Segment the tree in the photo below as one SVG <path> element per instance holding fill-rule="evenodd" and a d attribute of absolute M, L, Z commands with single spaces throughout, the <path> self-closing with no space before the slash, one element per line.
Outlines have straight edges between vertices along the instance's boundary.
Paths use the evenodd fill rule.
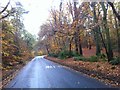
<path fill-rule="evenodd" d="M 11 14 L 15 12 L 12 7 L 11 10 L 8 10 L 8 7 L 10 3 L 10 0 L 9 1 L 6 5 L 0 12 L 0 20 L 1 20 L 7 17 Z M 2 8 L 1 6 L 0 8 Z M 5 14 L 4 15 L 4 13 L 5 13 Z"/>
<path fill-rule="evenodd" d="M 32 50 L 35 44 L 35 40 L 36 41 L 33 35 L 27 31 L 25 29 L 21 34 L 22 39 L 21 37 L 21 39 L 26 43 L 29 50 Z"/>
<path fill-rule="evenodd" d="M 91 5 L 93 9 L 93 21 L 95 26 L 93 29 L 95 41 L 96 43 L 96 55 L 99 55 L 101 51 L 100 48 L 100 37 L 99 32 L 100 34 L 100 29 L 99 25 L 95 25 L 96 24 L 98 23 L 98 17 L 100 16 L 97 16 L 96 11 L 96 5 L 95 7 L 96 3 L 94 2 L 92 3 L 91 4 Z M 99 14 L 98 13 L 98 15 L 99 15 Z"/>
<path fill-rule="evenodd" d="M 107 53 L 108 61 L 109 61 L 113 59 L 113 53 L 111 43 L 110 37 L 109 28 L 107 26 L 107 8 L 105 8 L 105 6 L 104 2 L 102 2 L 100 3 L 103 11 L 103 25 L 105 30 L 107 42 L 107 50 L 106 55 Z"/>
<path fill-rule="evenodd" d="M 2 18 L 1 24 L 2 28 L 0 29 L 2 29 L 2 33 L 0 33 L 0 39 L 2 36 L 2 57 L 3 67 L 5 68 L 9 66 L 12 68 L 13 67 L 17 65 L 15 64 L 23 64 L 25 60 L 28 60 L 31 56 L 32 58 L 32 53 L 33 45 L 35 41 L 34 37 L 29 33 L 25 30 L 24 29 L 24 25 L 21 18 L 22 18 L 23 12 L 25 10 L 21 8 L 23 8 L 21 4 L 19 7 L 14 7 L 14 10 L 15 12 L 9 15 L 6 20 L 6 18 Z M 7 10 L 6 8 L 5 10 Z M 3 12 L 2 10 L 1 12 Z M 6 7 L 7 9 L 7 6 Z"/>
<path fill-rule="evenodd" d="M 71 54 L 72 52 L 76 52 L 77 54 L 82 55 L 83 52 L 82 49 L 83 48 L 87 46 L 88 46 L 90 50 L 92 46 L 95 46 L 96 48 L 96 55 L 100 55 L 101 53 L 105 53 L 100 49 L 105 49 L 106 54 L 108 59 L 108 61 L 112 60 L 114 56 L 113 55 L 113 49 L 115 53 L 116 46 L 115 44 L 119 41 L 119 37 L 118 39 L 119 34 L 118 29 L 119 31 L 119 22 L 116 16 L 115 16 L 111 13 L 109 13 L 113 10 L 108 6 L 108 3 L 102 2 L 98 3 L 92 2 L 93 3 L 86 2 L 82 2 L 80 5 L 77 0 L 73 0 L 71 3 L 71 1 L 63 3 L 64 2 L 60 2 L 60 4 L 59 9 L 51 9 L 50 13 L 50 17 L 47 22 L 41 26 L 41 29 L 39 33 L 39 44 L 40 42 L 43 43 L 39 45 L 47 46 L 43 48 L 46 48 L 46 52 L 59 54 L 59 53 L 64 51 L 69 51 L 70 57 L 72 56 Z M 116 9 L 117 13 L 119 11 L 116 3 L 115 7 L 117 7 Z M 114 39 L 118 41 L 117 42 L 115 41 L 114 40 Z M 114 36 L 117 35 L 117 38 Z"/>
<path fill-rule="evenodd" d="M 120 21 L 120 16 L 118 12 L 116 10 L 113 3 L 112 2 L 108 2 L 108 3 L 112 8 L 113 12 L 119 21 Z"/>

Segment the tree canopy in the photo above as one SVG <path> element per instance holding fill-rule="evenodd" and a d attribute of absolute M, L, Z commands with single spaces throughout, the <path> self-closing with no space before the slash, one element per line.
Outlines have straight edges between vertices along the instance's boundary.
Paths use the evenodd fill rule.
<path fill-rule="evenodd" d="M 59 9 L 52 8 L 50 12 L 50 16 L 48 20 L 48 21 L 41 26 L 40 31 L 38 34 L 39 36 L 39 40 L 38 45 L 45 48 L 40 48 L 40 50 L 44 52 L 49 54 L 51 53 L 58 54 L 66 49 L 69 53 L 71 57 L 71 52 L 74 52 L 80 55 L 83 55 L 83 51 L 82 49 L 86 47 L 89 49 L 93 48 L 91 47 L 96 47 L 96 55 L 98 55 L 102 54 L 102 49 L 105 49 L 105 53 L 109 62 L 110 61 L 116 56 L 119 57 L 120 53 L 120 43 L 119 45 L 120 39 L 120 24 L 119 17 L 120 7 L 120 2 L 84 2 L 80 3 L 76 0 L 77 1 L 72 0 L 74 1 L 61 1 L 59 5 Z"/>

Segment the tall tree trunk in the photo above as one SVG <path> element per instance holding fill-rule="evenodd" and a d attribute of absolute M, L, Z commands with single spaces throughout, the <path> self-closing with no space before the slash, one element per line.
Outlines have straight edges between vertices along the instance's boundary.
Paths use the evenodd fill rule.
<path fill-rule="evenodd" d="M 97 27 L 96 31 L 97 29 L 96 36 L 96 44 L 97 48 L 96 51 L 96 55 L 99 55 L 101 53 L 100 42 L 99 31 L 99 27 Z"/>
<path fill-rule="evenodd" d="M 106 55 L 107 53 L 107 58 L 110 58 L 108 57 L 109 55 L 108 56 L 107 46 L 106 45 L 102 34 L 101 31 L 99 32 L 103 45 L 103 46 L 105 49 Z M 100 26 L 99 29 L 100 31 Z"/>
<path fill-rule="evenodd" d="M 96 44 L 96 55 L 99 55 L 101 53 L 100 44 L 100 39 L 99 32 L 99 28 L 100 27 L 96 26 L 95 27 L 93 30 Z M 98 22 L 96 14 L 95 3 L 94 1 L 92 4 L 93 10 L 93 14 L 94 16 L 93 21 L 94 19 L 94 24 L 97 24 Z"/>
<path fill-rule="evenodd" d="M 79 17 L 78 16 L 79 14 L 77 10 L 76 4 L 77 6 L 77 4 L 76 0 L 74 2 L 74 21 L 77 22 L 77 23 L 75 23 L 76 30 L 75 33 L 75 43 L 76 53 L 82 55 L 82 48 L 79 34 L 79 29 L 81 28 L 79 28 L 78 24 L 79 19 L 78 21 Z"/>
<path fill-rule="evenodd" d="M 96 55 L 99 55 L 101 52 L 100 45 L 100 41 L 99 30 L 99 26 L 98 26 L 94 28 L 94 34 L 96 45 Z"/>
<path fill-rule="evenodd" d="M 79 53 L 78 48 L 78 34 L 77 23 L 75 23 L 75 29 L 76 27 L 75 36 L 75 48 L 77 55 Z M 77 2 L 73 0 L 74 2 L 74 21 L 72 22 L 78 22 L 77 9 L 76 5 L 77 3 Z"/>
<path fill-rule="evenodd" d="M 50 54 L 49 51 L 48 45 L 45 45 L 46 50 L 48 54 Z"/>
<path fill-rule="evenodd" d="M 79 54 L 78 47 L 78 36 L 76 31 L 75 34 L 75 50 L 77 54 Z"/>
<path fill-rule="evenodd" d="M 115 24 L 117 37 L 118 50 L 118 56 L 120 56 L 120 39 L 119 30 L 117 22 L 116 17 L 114 17 L 115 19 Z"/>
<path fill-rule="evenodd" d="M 78 40 L 79 48 L 79 54 L 82 55 L 83 55 L 81 42 L 80 37 L 79 35 L 79 42 Z"/>
<path fill-rule="evenodd" d="M 108 61 L 109 61 L 113 59 L 113 53 L 111 43 L 110 36 L 109 29 L 107 25 L 107 9 L 105 7 L 104 2 L 99 3 L 101 4 L 103 12 L 103 23 L 106 35 L 107 43 L 107 49 L 108 55 L 107 53 Z"/>
<path fill-rule="evenodd" d="M 112 60 L 113 58 L 113 53 L 111 43 L 109 31 L 109 28 L 106 28 L 105 26 L 107 40 L 108 53 L 108 61 Z"/>
<path fill-rule="evenodd" d="M 72 38 L 68 38 L 70 39 L 69 42 L 69 53 L 71 57 L 72 54 L 72 44 L 73 36 Z"/>
<path fill-rule="evenodd" d="M 71 49 L 72 46 L 71 41 L 70 39 L 69 46 L 69 54 L 71 58 L 72 52 L 72 47 Z"/>

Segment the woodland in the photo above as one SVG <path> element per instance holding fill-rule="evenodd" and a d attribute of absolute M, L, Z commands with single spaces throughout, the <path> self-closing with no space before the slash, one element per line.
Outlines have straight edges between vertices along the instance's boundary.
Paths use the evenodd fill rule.
<path fill-rule="evenodd" d="M 0 38 L 0 54 L 1 58 L 0 67 L 2 72 L 0 72 L 0 81 L 3 80 L 5 80 L 11 74 L 24 65 L 30 60 L 34 57 L 33 52 L 33 47 L 36 41 L 35 36 L 34 36 L 26 30 L 25 29 L 23 21 L 23 16 L 21 15 L 29 13 L 27 12 L 29 11 L 25 11 L 25 10 L 20 2 L 15 2 L 15 6 L 11 6 L 10 0 L 9 1 L 5 6 L 0 6 Z"/>
<path fill-rule="evenodd" d="M 77 2 L 72 2 L 68 1 L 70 2 L 60 2 L 59 9 L 51 9 L 49 19 L 42 25 L 38 34 L 39 35 L 39 39 L 37 44 L 39 47 L 38 46 L 39 53 L 46 53 L 51 56 L 54 56 L 59 58 L 63 58 L 74 57 L 78 59 L 84 58 L 84 52 L 83 48 L 88 48 L 87 52 L 88 51 L 92 49 L 95 49 L 96 51 L 94 56 L 92 56 L 93 60 L 95 57 L 98 61 L 97 57 L 104 58 L 104 60 L 113 64 L 118 64 L 120 61 L 120 13 L 120 2 L 112 3 L 114 2 L 81 2 L 83 3 Z"/>
<path fill-rule="evenodd" d="M 29 61 L 36 56 L 41 55 L 47 55 L 51 57 L 57 58 L 61 60 L 66 60 L 69 58 L 73 58 L 75 61 L 80 62 L 78 61 L 87 62 L 98 62 L 98 67 L 106 62 L 109 68 L 109 65 L 114 66 L 112 69 L 120 70 L 120 15 L 120 2 L 81 2 L 76 0 L 70 1 L 71 0 L 68 1 L 64 1 L 59 3 L 58 9 L 52 8 L 51 8 L 49 12 L 49 16 L 45 23 L 44 22 L 42 26 L 40 26 L 40 30 L 38 33 L 38 38 L 30 33 L 26 30 L 23 21 L 23 16 L 21 15 L 26 14 L 30 12 L 26 11 L 20 2 L 14 2 L 17 4 L 14 6 L 10 5 L 10 1 L 4 6 L 0 6 L 0 44 L 1 50 L 0 48 L 2 62 L 1 60 L 0 65 L 1 70 L 2 68 L 3 74 L 3 79 L 7 77 L 9 71 L 9 75 L 15 69 L 18 67 L 22 67 L 24 65 Z M 93 64 L 91 64 L 92 68 Z"/>

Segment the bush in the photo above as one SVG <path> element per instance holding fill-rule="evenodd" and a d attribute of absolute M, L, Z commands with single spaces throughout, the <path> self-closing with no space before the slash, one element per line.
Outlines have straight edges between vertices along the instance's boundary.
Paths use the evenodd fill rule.
<path fill-rule="evenodd" d="M 72 57 L 76 57 L 80 56 L 80 55 L 73 51 L 72 50 L 70 56 Z"/>
<path fill-rule="evenodd" d="M 106 55 L 102 53 L 98 55 L 100 58 L 106 58 Z"/>
<path fill-rule="evenodd" d="M 65 50 L 63 52 L 62 50 L 59 54 L 59 57 L 60 59 L 64 59 L 70 57 L 70 55 L 69 51 Z"/>
<path fill-rule="evenodd" d="M 64 59 L 76 56 L 78 56 L 78 54 L 76 54 L 76 53 L 72 51 L 70 53 L 68 50 L 64 50 L 60 52 L 58 57 L 61 59 Z"/>
<path fill-rule="evenodd" d="M 62 59 L 70 58 L 71 57 L 78 56 L 80 55 L 76 54 L 77 53 L 73 51 L 69 52 L 68 50 L 64 50 L 56 54 L 55 53 L 51 53 L 47 56 L 56 57 Z"/>
<path fill-rule="evenodd" d="M 74 57 L 74 60 L 86 61 L 88 61 L 88 59 L 82 56 L 76 56 L 78 57 Z"/>
<path fill-rule="evenodd" d="M 86 58 L 82 56 L 78 56 L 73 58 L 76 60 L 84 61 L 97 62 L 99 60 L 97 56 L 91 56 L 90 58 Z"/>
<path fill-rule="evenodd" d="M 98 56 L 100 60 L 101 59 L 103 61 L 107 61 L 107 59 L 106 55 L 102 53 L 103 54 L 99 54 Z"/>
<path fill-rule="evenodd" d="M 58 57 L 58 54 L 52 53 L 51 52 L 48 56 L 54 57 Z"/>
<path fill-rule="evenodd" d="M 113 65 L 117 65 L 120 64 L 120 57 L 117 57 L 115 58 L 109 62 L 109 63 Z"/>
<path fill-rule="evenodd" d="M 97 62 L 98 61 L 98 57 L 96 56 L 91 56 L 89 60 L 91 62 Z"/>

